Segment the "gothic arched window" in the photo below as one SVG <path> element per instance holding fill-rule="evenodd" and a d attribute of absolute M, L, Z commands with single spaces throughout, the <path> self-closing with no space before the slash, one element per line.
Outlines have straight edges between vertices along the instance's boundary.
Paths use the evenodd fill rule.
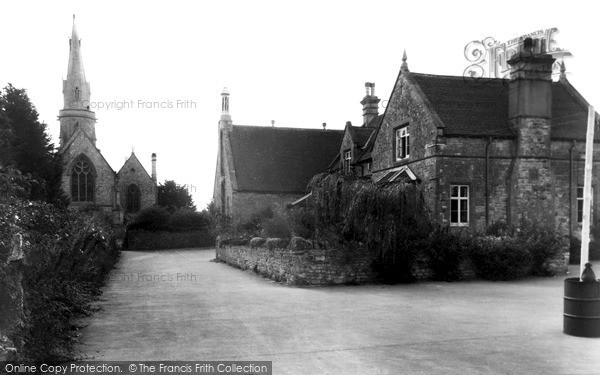
<path fill-rule="evenodd" d="M 74 97 L 75 101 L 78 101 L 80 97 L 80 92 L 78 87 L 75 87 L 74 92 Z"/>
<path fill-rule="evenodd" d="M 75 161 L 72 169 L 71 180 L 71 200 L 74 202 L 94 202 L 94 194 L 95 186 L 94 175 L 92 167 L 88 160 L 81 157 Z"/>
<path fill-rule="evenodd" d="M 141 199 L 140 190 L 137 185 L 133 184 L 128 186 L 126 194 L 126 209 L 128 213 L 134 213 L 140 211 L 140 201 Z"/>

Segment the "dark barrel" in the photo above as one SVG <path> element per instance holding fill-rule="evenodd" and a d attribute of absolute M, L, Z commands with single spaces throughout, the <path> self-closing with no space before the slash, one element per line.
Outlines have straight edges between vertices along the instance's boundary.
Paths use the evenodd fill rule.
<path fill-rule="evenodd" d="M 600 337 L 600 282 L 583 282 L 578 278 L 566 278 L 564 282 L 564 333 L 569 335 L 581 337 Z"/>

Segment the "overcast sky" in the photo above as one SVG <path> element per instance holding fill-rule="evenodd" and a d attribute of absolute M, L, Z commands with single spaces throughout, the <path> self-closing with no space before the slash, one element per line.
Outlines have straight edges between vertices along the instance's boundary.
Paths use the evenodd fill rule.
<path fill-rule="evenodd" d="M 58 146 L 59 128 L 57 116 L 63 104 L 61 80 L 66 76 L 73 13 L 76 17 L 87 81 L 91 83 L 91 99 L 97 107 L 103 103 L 135 103 L 129 108 L 96 109 L 98 146 L 114 170 L 118 171 L 134 146 L 136 154 L 150 173 L 150 153 L 158 153 L 158 182 L 170 179 L 188 186 L 199 209 L 203 209 L 212 197 L 217 150 L 217 125 L 220 115 L 220 93 L 225 85 L 231 92 L 230 110 L 234 124 L 270 126 L 271 119 L 279 126 L 319 128 L 324 121 L 329 128 L 342 129 L 347 120 L 358 126 L 361 122 L 361 100 L 364 95 L 364 81 L 376 82 L 376 94 L 383 100 L 388 99 L 400 66 L 403 50 L 407 51 L 409 69 L 414 72 L 460 76 L 469 64 L 463 55 L 466 43 L 490 37 L 502 42 L 541 29 L 558 27 L 557 45 L 574 53 L 566 62 L 569 81 L 595 106 L 600 105 L 598 29 L 596 13 L 583 1 L 550 1 L 526 3 L 522 1 L 423 2 L 379 1 L 229 1 L 98 2 L 1 1 L 0 22 L 4 32 L 0 54 L 0 84 L 25 88 Z M 146 102 L 163 102 L 164 108 Z M 177 108 L 177 100 L 188 104 Z"/>

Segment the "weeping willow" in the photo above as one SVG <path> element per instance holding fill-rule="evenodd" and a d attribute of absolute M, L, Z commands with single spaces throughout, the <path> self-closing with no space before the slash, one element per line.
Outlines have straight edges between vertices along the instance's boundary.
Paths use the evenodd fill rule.
<path fill-rule="evenodd" d="M 307 211 L 314 222 L 314 238 L 326 242 L 337 242 L 336 246 L 342 245 L 357 244 L 376 255 L 375 265 L 385 281 L 405 281 L 411 279 L 411 268 L 416 256 L 420 252 L 433 227 L 429 214 L 425 207 L 423 198 L 418 185 L 398 183 L 379 186 L 367 180 L 346 177 L 335 174 L 322 174 L 314 177 L 309 184 L 312 194 L 307 204 Z"/>

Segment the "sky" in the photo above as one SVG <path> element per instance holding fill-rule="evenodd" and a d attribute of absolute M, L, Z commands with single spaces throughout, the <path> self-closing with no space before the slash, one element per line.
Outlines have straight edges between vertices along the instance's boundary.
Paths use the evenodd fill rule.
<path fill-rule="evenodd" d="M 159 183 L 169 179 L 187 187 L 199 209 L 204 208 L 212 198 L 217 152 L 217 128 L 220 115 L 220 93 L 227 86 L 230 93 L 230 111 L 234 124 L 266 126 L 291 127 L 321 128 L 324 121 L 329 129 L 343 129 L 347 120 L 358 126 L 362 121 L 361 100 L 365 95 L 364 82 L 376 82 L 375 94 L 382 99 L 380 113 L 389 97 L 406 49 L 408 67 L 413 72 L 461 76 L 469 64 L 463 51 L 469 42 L 490 37 L 502 42 L 542 29 L 557 27 L 556 44 L 574 55 L 565 60 L 568 79 L 593 106 L 600 106 L 600 89 L 597 72 L 600 53 L 595 38 L 599 36 L 595 14 L 584 1 L 503 2 L 465 1 L 283 1 L 67 1 L 0 1 L 0 23 L 5 31 L 0 52 L 0 86 L 11 83 L 18 88 L 25 88 L 57 147 L 59 130 L 57 115 L 63 104 L 61 80 L 66 77 L 73 13 L 81 41 L 86 78 L 90 82 L 92 106 L 98 120 L 96 127 L 97 145 L 114 170 L 118 171 L 133 150 L 149 173 L 151 169 L 151 153 L 157 153 L 157 171 Z"/>

